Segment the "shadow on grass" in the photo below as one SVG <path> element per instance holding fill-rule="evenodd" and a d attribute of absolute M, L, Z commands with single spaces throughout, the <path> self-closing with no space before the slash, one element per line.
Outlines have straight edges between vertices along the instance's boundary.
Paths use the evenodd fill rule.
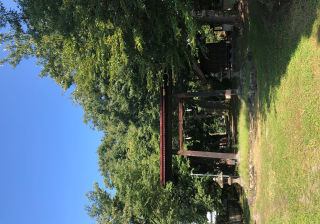
<path fill-rule="evenodd" d="M 229 130 L 232 132 L 232 140 L 231 138 L 233 145 L 232 143 L 233 148 L 237 143 L 237 139 L 238 139 L 236 128 L 237 127 L 238 107 L 238 98 L 236 97 L 232 97 L 232 99 L 230 101 L 231 109 L 229 115 L 230 119 L 229 121 L 230 125 L 232 123 L 233 125 L 229 128 L 233 130 Z M 236 84 L 233 84 L 233 88 L 237 88 Z M 233 151 L 233 150 L 234 149 L 230 150 Z"/>
<path fill-rule="evenodd" d="M 320 42 L 320 26 L 319 24 L 317 31 L 317 38 L 319 44 Z"/>
<path fill-rule="evenodd" d="M 297 50 L 300 42 L 302 38 L 310 38 L 312 34 L 314 24 L 318 18 L 317 10 L 319 10 L 320 0 L 282 0 L 278 1 L 280 6 L 275 6 L 273 12 L 269 12 L 266 7 L 255 0 L 251 0 L 248 5 L 250 17 L 249 30 L 249 47 L 252 51 L 254 60 L 258 71 L 260 92 L 260 113 L 265 120 L 267 111 L 274 110 L 276 113 L 276 108 L 271 107 L 275 100 L 274 90 L 280 86 L 282 78 L 286 75 L 286 72 L 291 59 Z M 320 42 L 320 27 L 317 27 L 317 41 Z"/>
<path fill-rule="evenodd" d="M 313 61 L 305 57 L 306 53 L 299 53 L 304 52 L 310 53 L 309 49 L 319 49 L 320 37 L 319 14 L 320 4 L 320 0 L 304 0 L 278 1 L 279 5 L 285 5 L 275 7 L 274 12 L 269 12 L 266 7 L 255 0 L 250 0 L 248 6 L 249 15 L 248 25 L 248 48 L 240 49 L 243 51 L 251 50 L 254 63 L 257 70 L 258 80 L 259 106 L 255 105 L 254 110 L 259 109 L 252 112 L 261 115 L 257 118 L 262 120 L 261 125 L 266 119 L 269 111 L 273 111 L 275 118 L 277 115 L 277 109 L 283 112 L 288 110 L 286 105 L 292 103 L 295 99 L 293 94 L 296 88 L 311 82 L 302 82 L 302 74 L 306 77 L 312 79 L 312 72 L 311 68 L 304 68 L 305 72 L 300 70 L 304 65 L 303 59 L 310 65 Z M 285 143 L 284 139 L 279 139 L 274 148 L 274 154 L 267 157 L 263 147 L 258 146 L 255 152 L 260 152 L 264 156 L 261 164 L 272 164 L 275 170 L 286 167 L 289 163 L 284 159 L 286 151 L 285 147 L 281 148 Z M 250 210 L 251 202 L 247 200 L 245 192 L 241 189 L 240 200 L 247 223 L 251 223 L 258 217 L 250 215 Z M 261 196 L 256 208 L 259 209 L 259 213 L 269 216 L 268 208 L 279 206 L 274 203 L 265 208 L 266 199 Z M 279 133 L 287 127 L 280 129 L 276 122 L 269 126 L 269 132 Z M 270 190 L 271 193 L 278 192 L 284 193 L 276 188 Z M 292 83 L 286 82 L 288 78 L 295 78 Z M 281 101 L 276 97 L 281 96 L 288 97 Z M 266 137 L 268 132 L 264 133 L 263 139 L 267 139 Z M 317 58 L 313 57 L 315 60 L 314 64 L 318 64 Z M 242 43 L 246 43 L 246 38 L 243 38 Z M 299 197 L 291 200 L 299 201 Z M 320 56 L 320 49 L 316 54 Z M 268 135 L 276 139 L 277 136 Z M 299 83 L 295 86 L 291 84 L 293 83 Z M 312 57 L 316 53 L 313 50 Z M 288 87 L 286 93 L 284 87 Z M 281 158 L 275 161 L 274 158 Z M 277 117 L 273 120 L 277 122 Z M 280 108 L 279 101 L 282 103 Z M 274 212 L 271 216 L 278 213 Z M 262 178 L 260 180 L 267 181 Z M 261 187 L 261 191 L 265 190 Z M 295 214 L 294 210 L 291 214 Z M 294 95 L 298 97 L 301 95 Z M 285 80 L 286 84 L 282 81 Z"/>
<path fill-rule="evenodd" d="M 251 215 L 249 203 L 247 198 L 246 197 L 244 189 L 239 185 L 236 186 L 239 198 L 239 202 L 241 205 L 242 210 L 245 221 L 246 224 L 254 223 L 256 222 L 251 222 L 254 220 L 251 220 Z"/>

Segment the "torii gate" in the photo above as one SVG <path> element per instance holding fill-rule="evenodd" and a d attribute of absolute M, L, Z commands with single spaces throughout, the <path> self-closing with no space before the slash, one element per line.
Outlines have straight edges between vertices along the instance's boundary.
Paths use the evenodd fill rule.
<path fill-rule="evenodd" d="M 164 82 L 162 86 L 160 86 L 160 180 L 165 187 L 166 182 L 172 179 L 172 154 L 177 155 L 188 156 L 201 157 L 221 159 L 227 159 L 230 163 L 234 165 L 234 160 L 238 160 L 238 155 L 233 153 L 223 153 L 200 151 L 195 151 L 183 150 L 183 98 L 190 97 L 213 96 L 222 96 L 231 97 L 231 95 L 237 95 L 237 91 L 233 90 L 222 90 L 203 92 L 184 93 L 180 93 L 172 94 L 172 75 L 170 69 L 168 72 L 169 74 L 164 75 Z M 172 150 L 172 98 L 177 98 L 179 102 L 179 150 Z"/>

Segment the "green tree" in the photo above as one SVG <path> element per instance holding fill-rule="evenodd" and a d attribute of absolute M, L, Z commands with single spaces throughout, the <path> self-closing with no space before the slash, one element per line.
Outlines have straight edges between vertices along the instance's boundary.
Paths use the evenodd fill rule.
<path fill-rule="evenodd" d="M 109 91 L 103 86 L 109 86 L 113 80 L 125 79 L 126 72 L 133 66 L 138 65 L 139 73 L 144 75 L 150 88 L 159 82 L 161 73 L 160 62 L 163 68 L 168 67 L 178 69 L 185 66 L 184 62 L 191 62 L 197 51 L 196 40 L 197 25 L 192 18 L 189 4 L 182 1 L 127 1 L 123 0 L 111 1 L 88 1 L 80 0 L 61 1 L 19 0 L 18 3 L 21 9 L 21 13 L 13 12 L 5 13 L 2 6 L 3 20 L 14 26 L 12 32 L 2 35 L 1 42 L 9 42 L 8 49 L 10 53 L 1 63 L 7 62 L 13 66 L 17 65 L 23 57 L 34 56 L 40 59 L 39 63 L 44 67 L 40 76 L 50 76 L 65 89 L 75 82 L 78 92 L 85 94 L 91 91 L 92 85 L 101 86 L 101 90 Z M 21 24 L 26 24 L 26 32 L 21 29 Z"/>
<path fill-rule="evenodd" d="M 214 184 L 210 178 L 205 179 L 199 178 L 192 179 L 190 175 L 191 169 L 188 159 L 180 156 L 174 156 L 173 161 L 174 168 L 173 179 L 166 187 L 162 187 L 159 178 L 160 167 L 159 154 L 159 134 L 148 127 L 148 128 L 131 126 L 126 129 L 115 129 L 105 134 L 104 140 L 98 150 L 100 169 L 104 178 L 106 187 L 118 190 L 113 200 L 108 195 L 105 191 L 95 186 L 95 191 L 89 192 L 87 195 L 92 204 L 86 208 L 89 215 L 94 218 L 100 223 L 104 223 L 107 220 L 124 220 L 124 224 L 130 221 L 134 223 L 192 223 L 190 222 L 202 223 L 206 222 L 206 212 L 213 209 L 221 210 L 221 203 L 219 197 L 222 194 L 220 188 Z M 115 204 L 118 205 L 115 209 Z"/>
<path fill-rule="evenodd" d="M 50 76 L 65 90 L 74 84 L 75 90 L 72 94 L 73 102 L 82 106 L 86 112 L 84 119 L 100 129 L 106 129 L 107 122 L 124 122 L 127 126 L 130 122 L 135 124 L 147 119 L 139 117 L 142 110 L 147 110 L 150 117 L 156 115 L 153 110 L 153 99 L 157 98 L 157 89 L 165 68 L 173 68 L 174 80 L 183 80 L 192 71 L 191 66 L 199 48 L 204 49 L 196 37 L 197 33 L 200 28 L 198 17 L 193 15 L 192 8 L 192 1 L 185 0 L 165 1 L 156 1 L 136 0 L 132 1 L 120 0 L 103 1 L 89 0 L 52 1 L 30 0 L 17 0 L 21 12 L 11 10 L 6 11 L 2 4 L 0 8 L 1 26 L 11 25 L 11 31 L 0 35 L 1 44 L 6 43 L 5 47 L 9 52 L 7 57 L 0 60 L 0 64 L 8 63 L 14 67 L 24 58 L 33 56 L 39 59 L 38 64 L 42 66 L 41 77 Z M 26 29 L 21 28 L 24 24 Z M 130 110 L 134 112 L 130 115 Z"/>
<path fill-rule="evenodd" d="M 209 179 L 193 179 L 189 176 L 191 169 L 188 158 L 174 157 L 174 180 L 165 188 L 160 186 L 159 173 L 159 100 L 158 87 L 166 68 L 172 68 L 175 83 L 186 80 L 192 72 L 191 66 L 198 51 L 203 48 L 196 38 L 200 19 L 193 14 L 191 5 L 192 1 L 180 1 L 112 0 L 108 1 L 86 0 L 62 0 L 52 1 L 30 0 L 17 0 L 21 12 L 4 9 L 2 2 L 0 6 L 1 27 L 10 25 L 12 30 L 5 34 L 0 33 L 0 44 L 6 43 L 5 47 L 9 52 L 8 56 L 0 61 L 0 65 L 7 62 L 15 68 L 23 58 L 34 57 L 39 59 L 38 64 L 42 66 L 41 77 L 49 76 L 65 90 L 74 85 L 75 89 L 71 97 L 74 103 L 83 106 L 85 112 L 84 120 L 106 133 L 102 143 L 98 150 L 100 168 L 106 186 L 118 190 L 113 198 L 95 183 L 95 190 L 86 194 L 92 203 L 87 209 L 88 214 L 100 223 L 114 222 L 119 223 L 188 223 L 193 222 L 202 223 L 206 222 L 206 212 L 215 208 L 219 210 L 221 204 L 219 200 L 220 192 Z M 174 89 L 184 88 L 175 84 Z"/>
<path fill-rule="evenodd" d="M 192 18 L 192 13 L 189 2 L 179 1 L 129 1 L 123 0 L 112 1 L 78 0 L 62 1 L 18 0 L 21 12 L 6 11 L 2 5 L 0 13 L 2 21 L 1 26 L 5 26 L 8 22 L 12 27 L 11 31 L 0 36 L 1 44 L 7 43 L 5 47 L 9 53 L 7 57 L 0 60 L 0 64 L 8 63 L 14 67 L 18 65 L 22 59 L 34 56 L 39 59 L 38 64 L 42 66 L 41 77 L 49 76 L 64 89 L 68 89 L 73 84 L 75 88 L 72 97 L 74 103 L 83 106 L 86 113 L 84 117 L 85 121 L 93 121 L 93 126 L 106 130 L 107 123 L 114 122 L 123 122 L 127 125 L 131 123 L 136 124 L 158 114 L 153 112 L 153 105 L 159 83 L 165 68 L 173 68 L 173 74 L 176 81 L 183 75 L 190 74 L 192 61 L 198 50 L 196 36 L 198 25 Z M 143 110 L 147 110 L 148 117 L 139 117 Z M 27 29 L 21 29 L 23 24 Z"/>

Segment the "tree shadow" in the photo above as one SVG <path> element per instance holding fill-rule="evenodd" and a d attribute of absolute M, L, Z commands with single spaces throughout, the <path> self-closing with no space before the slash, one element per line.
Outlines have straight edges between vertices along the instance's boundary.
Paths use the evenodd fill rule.
<path fill-rule="evenodd" d="M 239 185 L 236 186 L 239 198 L 239 201 L 241 205 L 243 217 L 245 222 L 243 223 L 252 223 L 251 216 L 250 207 L 248 199 L 246 197 L 244 189 Z"/>
<path fill-rule="evenodd" d="M 250 0 L 248 4 L 249 18 L 249 36 L 248 41 L 249 49 L 252 50 L 253 59 L 259 74 L 259 79 L 260 95 L 259 102 L 261 103 L 260 112 L 262 119 L 266 119 L 266 113 L 272 110 L 277 111 L 273 106 L 276 100 L 276 96 L 273 91 L 280 86 L 282 78 L 286 75 L 287 69 L 292 58 L 298 48 L 302 38 L 310 38 L 312 34 L 314 24 L 318 18 L 317 9 L 319 9 L 319 1 L 315 0 L 310 1 L 294 0 L 278 0 L 271 12 L 263 5 L 258 1 Z M 320 27 L 318 27 L 316 39 L 320 43 Z"/>
<path fill-rule="evenodd" d="M 320 26 L 319 24 L 317 31 L 317 40 L 320 45 Z"/>

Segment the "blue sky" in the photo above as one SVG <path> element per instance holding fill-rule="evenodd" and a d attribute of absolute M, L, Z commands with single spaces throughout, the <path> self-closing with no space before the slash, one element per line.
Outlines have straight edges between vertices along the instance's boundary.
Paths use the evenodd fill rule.
<path fill-rule="evenodd" d="M 1 79 L 0 86 L 1 105 L 0 110 L 0 150 L 1 154 L 0 161 L 1 182 L 0 187 L 1 197 L 0 209 L 1 213 L 0 224 L 22 224 L 71 224 L 94 223 L 94 221 L 85 214 L 84 205 L 87 201 L 84 195 L 89 190 L 93 190 L 93 182 L 97 181 L 102 188 L 103 184 L 97 164 L 98 158 L 96 152 L 97 148 L 101 142 L 102 132 L 94 131 L 84 124 L 82 119 L 83 111 L 81 107 L 74 107 L 68 97 L 69 91 L 63 97 L 61 88 L 48 78 L 36 79 L 42 68 L 35 66 L 35 59 L 24 60 L 14 71 L 8 64 L 0 68 Z M 2 2 L 7 7 L 13 7 L 13 2 L 6 0 Z M 8 53 L 1 48 L 0 57 L 2 58 Z"/>

